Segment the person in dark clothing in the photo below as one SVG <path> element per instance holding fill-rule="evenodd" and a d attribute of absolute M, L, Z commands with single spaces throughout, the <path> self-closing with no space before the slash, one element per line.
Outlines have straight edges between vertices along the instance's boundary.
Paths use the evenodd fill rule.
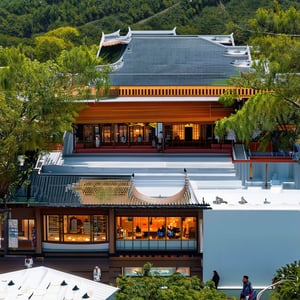
<path fill-rule="evenodd" d="M 247 300 L 255 300 L 256 298 L 256 292 L 253 288 L 251 283 L 247 275 L 244 275 L 242 279 L 243 284 L 243 288 L 241 293 L 240 296 L 240 300 L 244 299 Z"/>
<path fill-rule="evenodd" d="M 214 269 L 213 274 L 212 280 L 215 284 L 216 289 L 218 288 L 219 280 L 220 282 L 220 277 L 217 271 L 215 270 Z"/>

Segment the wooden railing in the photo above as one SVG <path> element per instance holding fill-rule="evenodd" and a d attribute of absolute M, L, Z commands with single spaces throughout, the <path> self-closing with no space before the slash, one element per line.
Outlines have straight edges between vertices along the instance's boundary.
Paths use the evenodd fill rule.
<path fill-rule="evenodd" d="M 109 90 L 108 96 L 117 97 L 219 97 L 225 93 L 232 93 L 238 97 L 242 99 L 246 99 L 258 93 L 259 91 L 254 89 L 248 88 L 244 88 L 229 86 L 127 86 L 121 87 L 111 86 Z M 92 98 L 96 96 L 96 91 L 94 88 L 90 88 L 88 93 Z M 102 97 L 105 95 L 104 90 L 99 93 Z"/>
<path fill-rule="evenodd" d="M 248 98 L 253 95 L 254 95 L 259 91 L 249 88 L 244 88 L 229 86 L 228 87 L 222 86 L 158 86 L 150 86 L 152 87 L 144 86 L 129 86 L 125 87 L 110 87 L 110 93 L 112 96 L 137 97 L 174 97 L 178 96 L 191 97 L 204 97 L 202 96 L 211 97 L 219 97 L 223 94 L 227 92 L 231 92 L 237 95 L 241 98 Z"/>

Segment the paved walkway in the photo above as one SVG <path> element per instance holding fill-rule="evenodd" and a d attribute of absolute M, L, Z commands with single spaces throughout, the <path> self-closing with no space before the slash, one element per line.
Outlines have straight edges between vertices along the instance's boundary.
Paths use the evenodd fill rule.
<path fill-rule="evenodd" d="M 109 258 L 103 257 L 35 257 L 34 260 L 34 267 L 43 266 L 66 272 L 89 279 L 92 279 L 92 272 L 93 268 L 97 265 L 101 267 L 102 271 L 102 282 L 107 283 L 115 283 L 115 278 L 110 278 L 109 265 L 110 265 Z M 5 273 L 19 270 L 24 269 L 24 264 L 25 256 L 22 255 L 18 256 L 9 255 L 4 257 L 0 257 L 0 273 Z"/>
<path fill-rule="evenodd" d="M 150 260 L 149 256 L 151 256 L 151 261 L 154 266 L 169 267 L 171 259 L 177 267 L 184 267 L 194 265 L 192 275 L 202 276 L 202 256 L 184 255 L 179 256 L 175 254 L 168 254 L 154 255 L 150 254 L 142 255 L 135 254 L 131 255 L 130 254 L 117 257 L 101 257 L 92 256 L 88 257 L 84 256 L 62 256 L 33 257 L 34 262 L 33 267 L 43 266 L 72 274 L 88 279 L 92 279 L 92 271 L 97 264 L 101 269 L 102 273 L 102 278 L 101 282 L 115 285 L 117 277 L 122 274 L 122 267 L 141 267 Z M 8 255 L 0 257 L 0 273 L 5 273 L 24 269 L 24 265 L 25 255 Z"/>

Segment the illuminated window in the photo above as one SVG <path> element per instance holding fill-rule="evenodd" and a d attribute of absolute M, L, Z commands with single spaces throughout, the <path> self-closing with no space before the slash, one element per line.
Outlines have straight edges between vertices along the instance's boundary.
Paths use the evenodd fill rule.
<path fill-rule="evenodd" d="M 107 231 L 107 223 L 108 221 L 107 216 L 103 215 L 49 215 L 44 217 L 45 224 L 44 233 L 44 240 L 54 242 L 65 242 L 70 243 L 74 242 L 79 243 L 87 243 L 100 242 L 107 241 L 108 232 Z"/>
<path fill-rule="evenodd" d="M 139 216 L 135 217 L 121 216 L 116 218 L 116 239 L 119 240 L 165 240 L 196 240 L 196 217 L 180 217 L 176 216 L 170 217 L 159 216 L 151 217 Z"/>

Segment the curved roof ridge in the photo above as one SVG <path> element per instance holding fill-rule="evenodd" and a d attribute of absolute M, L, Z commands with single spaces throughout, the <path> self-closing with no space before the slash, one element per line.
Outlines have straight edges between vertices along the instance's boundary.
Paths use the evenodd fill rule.
<path fill-rule="evenodd" d="M 171 30 L 131 30 L 130 26 L 129 29 L 129 31 L 131 34 L 136 36 L 139 35 L 145 36 L 152 35 L 158 36 L 159 35 L 176 35 L 176 27 L 175 27 Z"/>
<path fill-rule="evenodd" d="M 171 196 L 163 197 L 153 197 L 145 195 L 138 191 L 134 183 L 133 183 L 131 191 L 129 196 L 132 200 L 143 203 L 144 204 L 152 204 L 150 205 L 157 204 L 164 205 L 168 204 L 169 205 L 176 205 L 189 204 L 190 202 L 190 193 L 187 184 L 185 184 L 179 192 Z"/>
<path fill-rule="evenodd" d="M 110 34 L 105 34 L 103 31 L 102 34 L 101 39 L 99 45 L 98 51 L 97 53 L 97 57 L 99 57 L 101 49 L 106 46 L 111 46 L 121 44 L 129 44 L 131 40 L 131 31 L 128 31 L 127 35 L 124 36 L 120 35 L 120 29 Z"/>

